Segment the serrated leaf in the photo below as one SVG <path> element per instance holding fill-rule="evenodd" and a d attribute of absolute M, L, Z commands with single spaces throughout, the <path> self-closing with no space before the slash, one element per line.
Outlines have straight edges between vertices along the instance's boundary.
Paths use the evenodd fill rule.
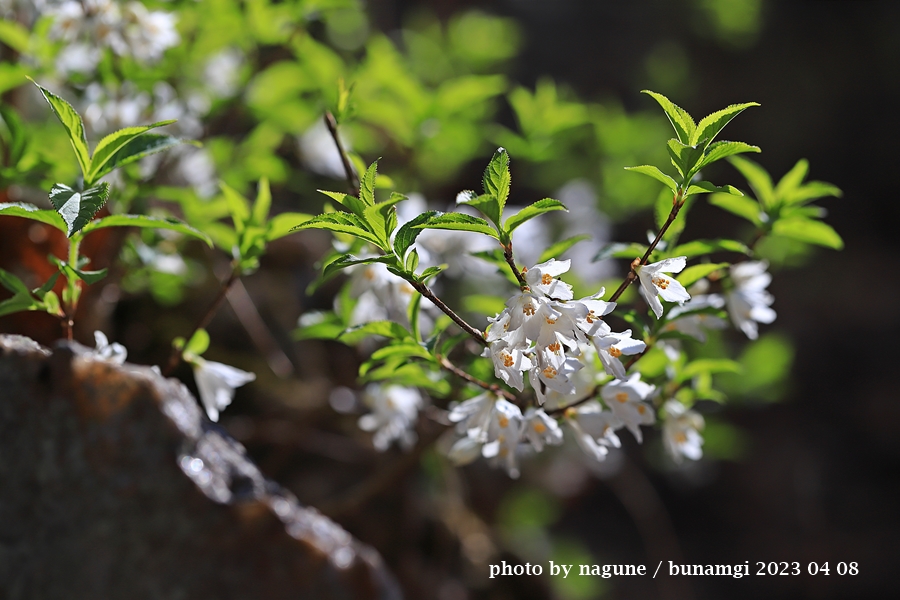
<path fill-rule="evenodd" d="M 272 199 L 268 178 L 262 177 L 259 181 L 257 194 L 252 211 L 252 222 L 256 225 L 261 226 L 265 226 L 269 213 L 271 207 Z"/>
<path fill-rule="evenodd" d="M 696 194 L 715 193 L 721 193 L 730 194 L 736 196 L 743 196 L 743 193 L 738 189 L 730 185 L 721 186 L 717 186 L 707 181 L 700 181 L 691 184 L 687 189 L 684 196 L 688 196 Z"/>
<path fill-rule="evenodd" d="M 737 196 L 729 194 L 713 194 L 708 199 L 709 203 L 741 217 L 746 219 L 757 226 L 761 226 L 763 213 L 758 202 L 745 196 Z"/>
<path fill-rule="evenodd" d="M 428 211 L 419 215 L 407 222 L 399 228 L 394 239 L 394 252 L 399 258 L 404 259 L 407 250 L 414 243 L 418 236 L 423 231 L 418 226 L 426 222 L 435 215 L 438 214 L 438 211 Z"/>
<path fill-rule="evenodd" d="M 53 210 L 41 209 L 34 205 L 26 203 L 0 203 L 0 215 L 19 217 L 41 222 L 52 226 L 63 232 L 67 232 L 67 225 L 56 211 Z"/>
<path fill-rule="evenodd" d="M 381 243 L 373 234 L 365 229 L 361 220 L 352 213 L 326 213 L 315 217 L 296 226 L 292 231 L 313 228 L 322 229 L 349 234 L 369 242 L 378 247 Z"/>
<path fill-rule="evenodd" d="M 707 263 L 694 265 L 685 269 L 678 275 L 677 280 L 686 288 L 715 271 L 730 266 L 726 261 L 721 263 Z"/>
<path fill-rule="evenodd" d="M 759 106 L 759 104 L 754 102 L 731 105 L 721 110 L 715 112 L 701 119 L 691 137 L 690 144 L 696 144 L 703 139 L 707 140 L 707 144 L 712 141 L 731 120 L 746 109 L 750 107 Z"/>
<path fill-rule="evenodd" d="M 143 126 L 125 128 L 105 136 L 98 144 L 94 151 L 90 164 L 90 172 L 85 177 L 85 185 L 89 186 L 99 179 L 99 173 L 104 172 L 104 168 L 114 155 L 132 140 L 152 129 L 174 123 L 176 120 L 166 120 Z"/>
<path fill-rule="evenodd" d="M 529 220 L 545 213 L 558 210 L 569 210 L 560 201 L 549 198 L 545 198 L 535 202 L 521 210 L 507 219 L 504 225 L 506 232 L 510 234 L 518 227 Z"/>
<path fill-rule="evenodd" d="M 83 228 L 84 235 L 98 229 L 110 227 L 131 227 L 172 230 L 202 240 L 212 248 L 213 242 L 209 235 L 175 218 L 164 218 L 145 215 L 121 214 L 123 215 L 110 215 L 91 222 Z"/>
<path fill-rule="evenodd" d="M 735 240 L 725 239 L 718 239 L 714 240 L 694 240 L 678 246 L 666 253 L 675 256 L 685 256 L 688 258 L 710 254 L 716 252 L 734 252 L 749 255 L 751 254 L 750 249 L 744 244 Z"/>
<path fill-rule="evenodd" d="M 699 162 L 696 168 L 699 170 L 723 158 L 742 153 L 754 152 L 757 153 L 761 152 L 759 147 L 742 142 L 738 142 L 724 140 L 708 145 L 702 158 Z"/>
<path fill-rule="evenodd" d="M 478 210 L 499 227 L 502 210 L 499 203 L 493 194 L 483 194 L 464 201 L 457 200 L 457 204 L 463 204 L 474 207 Z"/>
<path fill-rule="evenodd" d="M 83 123 L 79 114 L 68 102 L 36 83 L 33 79 L 28 78 L 37 86 L 55 114 L 66 130 L 82 172 L 86 180 L 90 171 L 91 161 Z"/>
<path fill-rule="evenodd" d="M 815 244 L 839 250 L 843 247 L 843 242 L 839 234 L 829 225 L 821 221 L 798 217 L 789 217 L 775 222 L 772 229 L 773 234 L 808 243 Z"/>
<path fill-rule="evenodd" d="M 485 194 L 493 195 L 497 200 L 499 207 L 499 212 L 497 222 L 502 216 L 502 212 L 508 198 L 511 184 L 511 177 L 509 167 L 509 156 L 507 152 L 504 148 L 500 147 L 495 152 L 484 172 L 483 179 L 483 186 Z"/>
<path fill-rule="evenodd" d="M 327 191 L 323 190 L 317 190 L 321 193 L 327 196 L 340 204 L 359 217 L 363 217 L 367 205 L 362 201 L 356 197 L 345 193 Z"/>
<path fill-rule="evenodd" d="M 392 262 L 392 257 L 383 256 L 359 258 L 349 254 L 342 256 L 326 265 L 323 271 L 323 277 L 328 278 L 335 274 L 338 271 L 351 266 L 363 264 L 382 263 L 384 264 Z"/>
<path fill-rule="evenodd" d="M 758 164 L 748 159 L 738 156 L 730 156 L 729 161 L 747 180 L 757 198 L 764 209 L 769 209 L 774 205 L 775 201 L 774 191 L 771 179 L 768 173 Z"/>
<path fill-rule="evenodd" d="M 367 224 L 370 231 L 381 240 L 380 247 L 386 252 L 390 252 L 390 243 L 391 235 L 396 225 L 396 212 L 394 205 L 401 201 L 405 200 L 406 196 L 393 191 L 387 201 L 364 207 L 363 221 Z"/>
<path fill-rule="evenodd" d="M 58 183 L 53 186 L 49 195 L 49 199 L 67 226 L 67 236 L 71 237 L 87 225 L 93 217 L 107 201 L 109 194 L 109 186 L 105 181 L 96 186 L 78 193 L 69 186 Z"/>
<path fill-rule="evenodd" d="M 678 140 L 684 144 L 689 144 L 693 136 L 696 126 L 691 116 L 683 109 L 676 105 L 663 95 L 649 90 L 642 90 L 642 93 L 648 94 L 655 99 L 664 110 L 678 137 Z"/>
<path fill-rule="evenodd" d="M 438 212 L 423 223 L 415 226 L 420 229 L 440 229 L 464 231 L 470 231 L 487 235 L 499 240 L 498 233 L 486 220 L 462 213 L 445 213 Z"/>
<path fill-rule="evenodd" d="M 646 175 L 662 183 L 672 190 L 673 192 L 677 190 L 678 184 L 673 178 L 667 175 L 655 166 L 647 165 L 640 165 L 642 166 L 626 167 L 624 169 Z"/>
<path fill-rule="evenodd" d="M 697 170 L 697 165 L 703 155 L 703 151 L 701 146 L 692 146 L 686 145 L 674 139 L 670 139 L 667 143 L 667 149 L 670 157 L 673 164 L 685 180 L 691 179 Z"/>
<path fill-rule="evenodd" d="M 377 175 L 377 170 L 378 160 L 376 160 L 368 167 L 360 181 L 360 200 L 370 206 L 375 205 L 375 183 Z"/>
<path fill-rule="evenodd" d="M 95 182 L 114 170 L 135 162 L 147 156 L 164 151 L 185 143 L 198 144 L 163 134 L 144 133 L 128 142 L 117 151 L 92 177 Z"/>
<path fill-rule="evenodd" d="M 267 226 L 266 240 L 270 242 L 281 238 L 294 231 L 297 227 L 313 218 L 310 214 L 294 212 L 288 212 L 276 215 L 269 220 Z"/>
<path fill-rule="evenodd" d="M 537 262 L 539 264 L 560 256 L 569 249 L 579 242 L 586 240 L 591 239 L 591 235 L 587 234 L 582 234 L 566 238 L 555 243 L 550 246 L 542 253 Z"/>
<path fill-rule="evenodd" d="M 417 281 L 423 283 L 427 283 L 430 279 L 434 277 L 443 271 L 447 268 L 447 264 L 441 264 L 443 265 L 433 266 L 426 269 L 417 277 Z"/>

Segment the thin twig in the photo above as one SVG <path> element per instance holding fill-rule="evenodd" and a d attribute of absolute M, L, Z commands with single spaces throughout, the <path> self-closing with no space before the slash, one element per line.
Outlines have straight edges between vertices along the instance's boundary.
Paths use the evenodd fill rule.
<path fill-rule="evenodd" d="M 424 297 L 428 299 L 443 312 L 449 316 L 456 324 L 477 341 L 484 346 L 489 346 L 485 338 L 484 333 L 470 325 L 450 308 L 441 300 L 423 283 L 413 280 L 408 280 L 411 286 Z"/>
<path fill-rule="evenodd" d="M 514 403 L 518 403 L 518 398 L 513 394 L 503 389 L 497 384 L 493 384 L 486 382 L 474 377 L 450 362 L 445 356 L 439 356 L 439 362 L 443 368 L 460 378 L 466 381 L 491 392 L 508 400 Z"/>
<path fill-rule="evenodd" d="M 284 379 L 294 374 L 294 367 L 292 362 L 281 348 L 261 316 L 248 292 L 240 279 L 236 279 L 227 293 L 228 300 L 239 320 L 255 345 L 265 357 L 270 368 L 277 377 Z"/>
<path fill-rule="evenodd" d="M 338 150 L 345 172 L 349 189 L 351 194 L 355 194 L 359 190 L 360 184 L 358 179 L 353 169 L 347 153 L 340 139 L 337 128 L 337 123 L 333 115 L 330 111 L 325 111 L 324 120 L 329 131 Z"/>
<path fill-rule="evenodd" d="M 636 259 L 632 261 L 630 269 L 625 279 L 619 287 L 610 298 L 610 302 L 616 301 L 627 288 L 637 277 L 636 269 L 640 266 L 647 264 L 648 259 L 658 244 L 669 227 L 675 219 L 684 203 L 684 199 L 680 190 L 673 198 L 673 207 L 661 229 L 644 254 L 640 259 Z"/>
<path fill-rule="evenodd" d="M 235 266 L 226 282 L 222 286 L 217 296 L 200 319 L 198 321 L 191 332 L 185 339 L 184 343 L 181 348 L 174 347 L 166 367 L 163 371 L 163 375 L 167 377 L 171 375 L 182 359 L 184 349 L 188 343 L 199 330 L 207 326 L 222 303 L 225 299 L 229 289 L 239 276 L 239 269 Z"/>
<path fill-rule="evenodd" d="M 528 287 L 528 285 L 523 274 L 516 265 L 514 259 L 511 240 L 508 246 L 503 246 L 504 252 L 504 257 L 523 291 Z"/>

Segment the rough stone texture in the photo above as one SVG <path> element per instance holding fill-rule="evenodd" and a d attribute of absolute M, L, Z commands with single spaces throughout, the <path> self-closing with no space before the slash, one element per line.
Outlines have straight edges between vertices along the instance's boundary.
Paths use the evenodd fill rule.
<path fill-rule="evenodd" d="M 52 352 L 26 338 L 0 335 L 0 599 L 94 599 L 295 598 L 325 599 L 400 598 L 398 588 L 375 551 L 354 540 L 347 532 L 314 510 L 299 506 L 295 498 L 262 476 L 238 444 L 202 414 L 196 401 L 181 383 L 160 376 L 150 368 L 107 363 L 77 344 L 59 343 Z"/>

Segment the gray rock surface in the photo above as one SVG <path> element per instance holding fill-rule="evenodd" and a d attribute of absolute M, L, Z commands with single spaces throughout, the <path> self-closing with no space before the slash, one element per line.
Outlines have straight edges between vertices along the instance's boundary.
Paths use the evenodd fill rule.
<path fill-rule="evenodd" d="M 376 552 L 353 539 L 346 531 L 313 509 L 301 506 L 290 493 L 264 478 L 238 443 L 205 417 L 188 390 L 175 379 L 165 379 L 150 368 L 109 363 L 78 344 L 61 342 L 51 352 L 26 338 L 0 335 L 0 599 L 207 599 L 226 598 L 399 599 L 398 587 Z"/>

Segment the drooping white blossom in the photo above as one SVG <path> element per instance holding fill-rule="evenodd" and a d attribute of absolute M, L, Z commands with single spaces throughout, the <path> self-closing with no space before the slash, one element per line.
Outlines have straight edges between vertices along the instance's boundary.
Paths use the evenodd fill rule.
<path fill-rule="evenodd" d="M 641 425 L 647 425 L 655 423 L 655 414 L 653 408 L 645 402 L 655 390 L 655 386 L 641 381 L 639 373 L 634 373 L 626 380 L 615 380 L 605 385 L 601 391 L 601 396 L 614 415 L 632 432 L 638 442 L 642 442 Z"/>
<path fill-rule="evenodd" d="M 665 417 L 663 425 L 663 439 L 666 449 L 676 463 L 682 462 L 683 456 L 698 461 L 702 456 L 703 439 L 699 432 L 704 426 L 703 417 L 695 411 L 687 409 L 684 405 L 675 400 L 669 400 L 663 406 Z"/>
<path fill-rule="evenodd" d="M 720 309 L 726 304 L 723 297 L 717 294 L 709 294 L 707 295 L 696 295 L 683 305 L 673 308 L 668 315 L 669 322 L 665 326 L 664 331 L 676 331 L 695 338 L 701 342 L 706 342 L 706 330 L 713 329 L 724 329 L 728 323 L 723 319 L 708 312 L 697 312 L 711 308 Z"/>
<path fill-rule="evenodd" d="M 646 348 L 646 342 L 635 340 L 631 337 L 631 330 L 625 330 L 624 332 L 618 333 L 611 332 L 595 336 L 593 340 L 602 364 L 607 373 L 619 379 L 624 379 L 626 375 L 625 367 L 619 359 L 623 355 L 634 355 L 643 352 Z"/>
<path fill-rule="evenodd" d="M 481 355 L 491 357 L 495 368 L 495 375 L 512 388 L 522 391 L 524 387 L 523 371 L 529 371 L 533 365 L 531 360 L 522 349 L 503 340 L 496 340 Z"/>
<path fill-rule="evenodd" d="M 763 261 L 746 261 L 730 267 L 730 277 L 734 287 L 725 293 L 725 300 L 729 314 L 735 326 L 740 329 L 751 339 L 758 339 L 758 323 L 771 324 L 776 319 L 776 313 L 770 307 L 774 300 L 773 296 L 765 290 L 771 281 L 771 275 L 766 271 L 767 263 Z"/>
<path fill-rule="evenodd" d="M 373 444 L 380 452 L 385 450 L 396 440 L 403 449 L 410 449 L 417 439 L 414 429 L 419 410 L 423 404 L 422 396 L 418 389 L 395 385 L 384 385 L 372 384 L 367 387 L 363 396 L 363 402 L 373 411 L 359 418 L 358 425 L 364 431 L 374 431 Z"/>
<path fill-rule="evenodd" d="M 542 451 L 545 445 L 558 445 L 562 443 L 563 437 L 563 433 L 556 420 L 546 414 L 543 409 L 531 407 L 524 413 L 524 423 L 522 435 L 534 448 L 538 452 Z"/>
<path fill-rule="evenodd" d="M 530 288 L 539 292 L 550 298 L 561 300 L 571 300 L 574 296 L 570 285 L 561 281 L 558 276 L 568 271 L 571 265 L 571 260 L 558 261 L 554 259 L 545 262 L 524 270 L 524 274 L 526 282 Z"/>
<path fill-rule="evenodd" d="M 639 289 L 642 296 L 651 308 L 657 318 L 661 318 L 663 310 L 659 297 L 667 301 L 681 304 L 690 299 L 690 295 L 678 281 L 664 273 L 678 273 L 686 267 L 686 256 L 681 256 L 664 260 L 635 268 L 639 279 Z"/>
<path fill-rule="evenodd" d="M 595 401 L 590 401 L 575 407 L 568 408 L 565 413 L 565 422 L 572 430 L 577 444 L 587 456 L 597 461 L 604 461 L 611 447 L 620 447 L 620 441 L 613 431 L 618 427 L 622 427 L 619 421 L 610 411 L 603 411 L 599 403 Z"/>
<path fill-rule="evenodd" d="M 230 405 L 234 397 L 235 389 L 256 379 L 256 375 L 218 362 L 209 361 L 197 356 L 191 356 L 190 360 L 194 370 L 194 374 L 201 400 L 211 421 L 218 421 L 220 412 Z"/>
<path fill-rule="evenodd" d="M 518 407 L 506 400 L 500 399 L 494 405 L 487 428 L 487 441 L 482 447 L 482 456 L 490 460 L 491 464 L 499 464 L 504 467 L 510 477 L 516 478 L 520 475 L 517 462 L 517 450 L 522 433 L 523 415 Z"/>

